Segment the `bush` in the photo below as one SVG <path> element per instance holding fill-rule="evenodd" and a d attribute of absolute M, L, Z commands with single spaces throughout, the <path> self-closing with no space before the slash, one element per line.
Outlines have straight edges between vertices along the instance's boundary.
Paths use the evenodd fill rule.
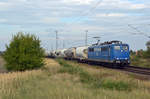
<path fill-rule="evenodd" d="M 150 58 L 150 48 L 148 47 L 146 52 L 144 54 L 144 58 Z"/>
<path fill-rule="evenodd" d="M 44 65 L 43 61 L 44 51 L 40 46 L 40 41 L 36 36 L 28 34 L 18 33 L 17 35 L 13 36 L 13 39 L 12 39 L 10 44 L 8 45 L 6 45 L 6 50 L 3 56 L 6 62 L 6 64 L 5 65 L 8 70 L 20 71 L 29 70 L 42 67 Z"/>
<path fill-rule="evenodd" d="M 101 83 L 102 88 L 107 89 L 115 90 L 122 91 L 130 91 L 132 86 L 129 84 L 121 81 L 117 82 L 116 81 L 106 80 L 108 81 L 103 81 L 102 85 Z"/>
<path fill-rule="evenodd" d="M 150 41 L 149 41 L 146 43 L 147 49 L 144 53 L 144 58 L 150 58 Z"/>
<path fill-rule="evenodd" d="M 89 84 L 95 82 L 95 80 L 88 72 L 83 70 L 83 69 L 78 66 L 74 66 L 70 64 L 69 65 L 66 61 L 57 59 L 58 63 L 59 61 L 59 64 L 63 66 L 63 68 L 61 68 L 59 72 L 64 73 L 66 72 L 73 75 L 73 74 L 81 76 L 80 77 L 80 81 L 83 83 L 88 83 Z"/>

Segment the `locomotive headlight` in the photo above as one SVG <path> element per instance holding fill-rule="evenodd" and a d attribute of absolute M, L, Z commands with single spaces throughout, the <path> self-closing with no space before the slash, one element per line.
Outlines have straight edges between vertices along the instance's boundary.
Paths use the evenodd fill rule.
<path fill-rule="evenodd" d="M 115 58 L 118 60 L 119 60 L 119 58 Z"/>
<path fill-rule="evenodd" d="M 116 63 L 120 63 L 120 61 L 116 61 Z"/>
<path fill-rule="evenodd" d="M 129 63 L 130 63 L 129 59 L 128 62 Z"/>

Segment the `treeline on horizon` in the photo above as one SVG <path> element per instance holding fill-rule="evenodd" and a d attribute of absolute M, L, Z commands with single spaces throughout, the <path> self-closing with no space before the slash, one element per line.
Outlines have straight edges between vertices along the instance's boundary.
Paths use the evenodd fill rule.
<path fill-rule="evenodd" d="M 137 51 L 130 50 L 130 54 L 136 56 L 140 58 L 150 58 L 150 42 L 149 40 L 146 44 L 147 49 L 145 50 L 141 49 Z"/>

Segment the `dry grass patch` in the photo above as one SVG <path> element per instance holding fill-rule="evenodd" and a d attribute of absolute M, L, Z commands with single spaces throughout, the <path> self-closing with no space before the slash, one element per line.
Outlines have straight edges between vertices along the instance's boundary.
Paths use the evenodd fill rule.
<path fill-rule="evenodd" d="M 8 95 L 11 99 L 11 97 L 15 97 L 19 94 L 18 93 L 17 89 L 22 87 L 24 83 L 30 80 L 30 79 L 34 79 L 34 77 L 35 77 L 42 74 L 42 71 L 40 70 L 33 70 L 33 71 L 17 72 L 4 74 L 0 74 L 0 98 L 3 99 L 7 97 Z"/>
<path fill-rule="evenodd" d="M 71 67 L 69 67 L 69 70 L 65 68 L 65 72 L 60 72 L 60 70 L 64 67 L 62 66 L 61 66 L 55 61 L 51 59 L 45 59 L 45 64 L 46 62 L 45 68 L 44 68 L 37 70 L 22 72 L 17 72 L 5 74 L 0 74 L 0 99 L 149 99 L 150 95 L 149 92 L 150 82 L 148 81 L 135 80 L 134 78 L 130 76 L 120 72 L 119 73 L 113 70 L 109 70 L 97 67 L 92 67 L 82 64 L 67 62 Z M 103 81 L 104 81 L 103 86 L 98 88 L 89 85 L 94 85 L 95 81 L 90 80 L 89 84 L 87 78 L 91 78 L 91 77 L 95 79 L 95 78 L 100 79 L 100 83 L 96 81 L 96 85 L 99 84 L 101 85 L 101 81 Z M 127 88 L 128 86 L 128 82 L 132 82 L 133 81 L 137 86 L 131 90 L 130 90 L 123 89 L 119 90 L 115 88 Z M 85 81 L 87 82 L 82 82 L 81 79 Z"/>
<path fill-rule="evenodd" d="M 44 73 L 49 73 L 49 75 L 52 74 L 56 74 L 60 68 L 60 66 L 55 60 L 46 58 L 44 61 L 45 61 L 45 66 L 41 69 L 44 71 L 46 72 Z"/>
<path fill-rule="evenodd" d="M 1 55 L 0 57 L 0 72 L 7 72 L 7 71 L 4 65 L 5 65 L 5 61 L 4 60 Z"/>
<path fill-rule="evenodd" d="M 75 62 L 67 61 L 68 63 L 73 65 L 74 66 L 79 66 L 90 73 L 89 74 L 93 75 L 91 76 L 98 78 L 96 79 L 101 79 L 101 81 L 104 81 L 104 85 L 102 83 L 101 86 L 104 86 L 104 89 L 106 88 L 111 89 L 112 87 L 112 90 L 114 86 L 121 88 L 126 88 L 124 89 L 128 88 L 129 89 L 131 93 L 138 92 L 136 93 L 140 94 L 142 93 L 138 93 L 140 91 L 146 92 L 145 93 L 146 96 L 146 93 L 150 92 L 150 80 L 148 79 L 145 80 L 141 79 L 134 78 L 138 76 L 137 75 L 133 76 L 134 75 L 127 74 L 123 72 L 115 70 L 102 68 L 102 67 L 95 66 L 91 66 L 86 64 L 83 64 Z M 145 79 L 144 76 L 143 78 Z"/>
<path fill-rule="evenodd" d="M 28 90 L 28 88 L 23 89 L 24 87 L 22 86 L 27 85 L 25 84 L 31 81 L 34 85 L 33 81 L 34 83 L 33 79 L 34 80 L 38 82 L 40 82 L 36 80 L 38 79 L 39 80 L 47 79 L 45 78 L 49 76 L 48 74 L 52 74 L 56 73 L 59 69 L 59 64 L 53 60 L 47 59 L 45 59 L 45 68 L 43 69 L 44 68 L 37 70 L 28 71 L 22 72 L 12 72 L 1 74 L 0 75 L 0 99 L 10 99 L 7 97 L 13 98 L 19 96 L 20 92 L 20 90 Z"/>

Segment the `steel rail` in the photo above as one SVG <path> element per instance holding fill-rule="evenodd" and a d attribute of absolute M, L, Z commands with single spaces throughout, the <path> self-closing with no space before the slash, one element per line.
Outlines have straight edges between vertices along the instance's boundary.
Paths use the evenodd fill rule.
<path fill-rule="evenodd" d="M 125 66 L 123 70 L 126 71 L 135 73 L 139 74 L 150 75 L 150 68 L 141 67 L 135 66 L 126 66 L 126 68 Z"/>

